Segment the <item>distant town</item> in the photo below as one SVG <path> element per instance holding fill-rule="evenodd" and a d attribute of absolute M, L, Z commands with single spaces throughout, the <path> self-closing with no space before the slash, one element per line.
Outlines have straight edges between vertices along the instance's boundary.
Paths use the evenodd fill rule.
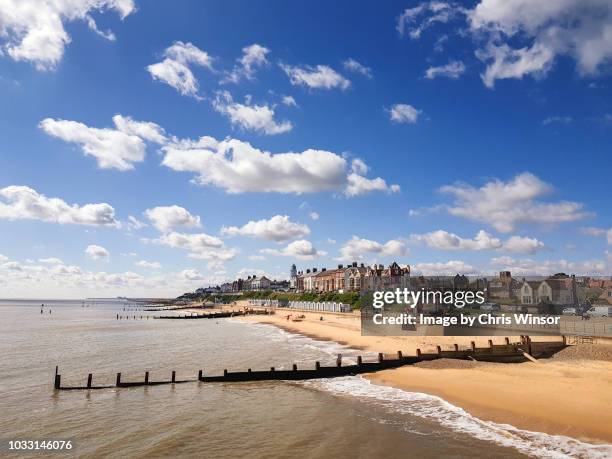
<path fill-rule="evenodd" d="M 542 309 L 548 306 L 578 308 L 595 304 L 612 305 L 612 278 L 578 276 L 559 273 L 550 276 L 530 277 L 513 277 L 511 271 L 501 271 L 498 276 L 486 277 L 458 275 L 452 276 L 411 276 L 410 265 L 401 265 L 395 262 L 388 265 L 376 264 L 367 266 L 363 263 L 354 262 L 347 265 L 340 264 L 334 269 L 312 267 L 299 271 L 295 264 L 290 267 L 289 280 L 272 280 L 265 276 L 252 275 L 219 285 L 200 288 L 193 293 L 184 296 L 237 295 L 261 298 L 281 298 L 285 296 L 293 298 L 297 295 L 312 300 L 316 296 L 326 299 L 340 295 L 344 298 L 350 298 L 353 304 L 358 298 L 374 291 L 406 288 L 411 289 L 480 290 L 486 292 L 487 301 L 524 306 L 531 310 Z"/>

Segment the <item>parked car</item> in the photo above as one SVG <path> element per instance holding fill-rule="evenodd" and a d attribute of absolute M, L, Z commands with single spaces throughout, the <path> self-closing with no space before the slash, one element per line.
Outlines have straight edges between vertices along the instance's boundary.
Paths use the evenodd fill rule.
<path fill-rule="evenodd" d="M 573 316 L 577 315 L 577 312 L 576 308 L 572 307 L 567 307 L 562 309 L 562 315 L 568 315 Z"/>
<path fill-rule="evenodd" d="M 588 310 L 587 310 L 585 314 L 590 317 L 612 317 L 612 306 L 593 306 Z"/>

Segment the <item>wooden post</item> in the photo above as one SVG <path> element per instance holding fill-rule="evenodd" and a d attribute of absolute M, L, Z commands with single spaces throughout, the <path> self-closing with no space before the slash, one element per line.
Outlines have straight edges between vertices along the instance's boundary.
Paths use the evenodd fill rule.
<path fill-rule="evenodd" d="M 87 387 L 88 389 L 92 387 L 92 373 L 89 373 L 88 376 L 87 383 Z"/>
<path fill-rule="evenodd" d="M 508 345 L 510 344 L 510 341 L 508 337 L 505 337 L 505 344 Z"/>
<path fill-rule="evenodd" d="M 200 369 L 198 373 L 198 380 L 201 381 L 202 379 L 202 373 L 203 373 L 201 369 Z"/>
<path fill-rule="evenodd" d="M 341 367 L 342 365 L 342 354 L 338 354 L 336 363 L 337 367 Z"/>
<path fill-rule="evenodd" d="M 441 351 L 441 346 L 437 345 L 439 346 L 436 346 L 438 355 L 441 355 L 442 349 Z"/>
<path fill-rule="evenodd" d="M 402 351 L 398 351 L 397 354 L 398 354 L 398 358 L 400 361 L 403 357 Z"/>
<path fill-rule="evenodd" d="M 119 320 L 119 315 L 117 312 L 116 319 Z"/>
<path fill-rule="evenodd" d="M 224 369 L 224 377 L 227 377 L 228 373 L 227 369 Z"/>
<path fill-rule="evenodd" d="M 476 345 L 474 341 L 471 341 L 471 347 L 473 351 L 476 349 Z"/>
<path fill-rule="evenodd" d="M 417 358 L 421 358 L 421 352 L 420 348 L 417 348 L 416 351 Z"/>
<path fill-rule="evenodd" d="M 248 368 L 248 373 L 251 373 L 252 371 L 252 369 L 250 368 Z"/>
<path fill-rule="evenodd" d="M 272 366 L 270 369 L 271 372 L 274 372 L 275 370 L 274 366 L 273 368 Z"/>
<path fill-rule="evenodd" d="M 383 353 L 379 353 L 378 356 L 378 362 L 381 363 L 383 362 L 384 358 Z"/>
<path fill-rule="evenodd" d="M 54 388 L 55 390 L 59 390 L 61 387 L 61 375 L 56 373 L 54 383 Z"/>
<path fill-rule="evenodd" d="M 362 356 L 358 356 L 357 359 L 357 365 L 362 365 Z"/>
<path fill-rule="evenodd" d="M 121 373 L 119 373 L 121 372 L 117 373 L 116 380 L 116 385 L 118 388 L 121 384 Z"/>
<path fill-rule="evenodd" d="M 148 384 L 149 380 L 149 371 L 146 371 L 145 374 L 145 378 L 144 383 L 147 384 Z"/>
<path fill-rule="evenodd" d="M 320 370 L 320 363 L 321 362 L 317 361 L 315 363 L 315 368 L 316 370 Z"/>
<path fill-rule="evenodd" d="M 458 352 L 459 348 L 457 342 L 456 344 L 455 342 L 454 347 L 455 352 Z"/>
<path fill-rule="evenodd" d="M 173 370 L 172 373 L 172 377 L 171 381 L 173 384 L 176 380 L 176 371 Z"/>
<path fill-rule="evenodd" d="M 297 371 L 297 365 L 295 364 L 293 364 L 293 371 Z"/>
<path fill-rule="evenodd" d="M 493 342 L 490 338 L 488 341 L 488 343 L 490 348 L 494 347 L 493 346 Z"/>

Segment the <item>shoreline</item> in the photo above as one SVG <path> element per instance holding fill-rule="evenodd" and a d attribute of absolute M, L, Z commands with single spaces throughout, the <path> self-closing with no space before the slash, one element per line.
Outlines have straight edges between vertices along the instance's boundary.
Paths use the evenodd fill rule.
<path fill-rule="evenodd" d="M 553 358 L 534 363 L 529 362 L 512 364 L 440 360 L 363 375 L 370 382 L 412 392 L 419 392 L 439 397 L 482 420 L 511 425 L 519 429 L 566 436 L 596 444 L 612 444 L 612 361 L 579 359 L 566 360 Z M 291 333 L 295 333 L 321 341 L 332 341 L 358 350 L 391 353 L 401 350 L 408 354 L 415 354 L 417 346 L 423 350 L 458 343 L 467 347 L 471 340 L 485 344 L 490 337 L 440 337 L 430 336 L 408 337 L 383 337 L 361 336 L 358 316 L 302 312 L 295 311 L 307 317 L 301 322 L 286 321 L 285 314 L 266 316 L 245 316 L 234 319 L 272 325 Z M 326 320 L 320 321 L 320 315 Z M 500 340 L 504 337 L 493 337 Z"/>

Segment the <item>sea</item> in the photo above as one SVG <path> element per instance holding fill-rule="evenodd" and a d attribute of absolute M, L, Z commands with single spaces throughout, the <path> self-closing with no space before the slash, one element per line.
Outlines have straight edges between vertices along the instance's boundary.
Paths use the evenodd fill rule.
<path fill-rule="evenodd" d="M 340 352 L 347 364 L 361 354 L 365 359 L 376 357 L 332 342 L 319 341 L 270 326 L 230 319 L 180 320 L 145 319 L 157 313 L 142 311 L 123 311 L 129 304 L 122 300 L 59 301 L 55 300 L 0 300 L 0 457 L 88 457 L 309 458 L 507 458 L 530 457 L 553 458 L 610 458 L 610 446 L 589 444 L 572 438 L 522 430 L 509 425 L 481 420 L 438 397 L 373 384 L 360 376 L 297 382 L 198 383 L 80 391 L 53 391 L 53 380 L 57 365 L 64 385 L 84 386 L 89 372 L 93 374 L 93 385 L 113 385 L 118 371 L 124 381 L 144 380 L 144 371 L 150 371 L 150 380 L 168 380 L 173 369 L 177 379 L 196 379 L 199 370 L 211 375 L 246 369 L 290 369 L 294 363 L 301 367 L 334 363 Z M 73 449 L 60 451 L 9 450 L 9 441 L 69 441 Z M 117 320 L 117 314 L 133 318 Z"/>

